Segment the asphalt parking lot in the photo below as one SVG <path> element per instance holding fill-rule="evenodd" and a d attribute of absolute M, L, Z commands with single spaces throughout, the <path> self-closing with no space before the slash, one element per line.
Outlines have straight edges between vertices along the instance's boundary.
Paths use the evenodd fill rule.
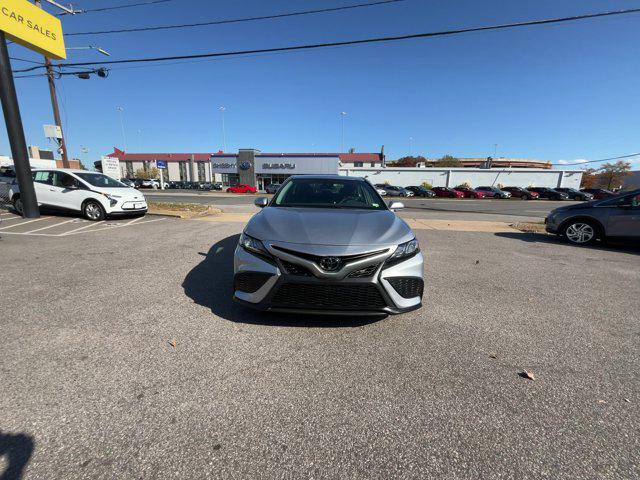
<path fill-rule="evenodd" d="M 516 478 L 616 479 L 640 477 L 640 325 L 640 250 L 627 248 L 575 248 L 549 237 L 516 232 L 486 233 L 416 230 L 426 258 L 424 307 L 416 312 L 380 319 L 335 318 L 256 313 L 231 302 L 232 253 L 243 224 L 166 219 L 79 235 L 48 236 L 0 234 L 0 282 L 2 293 L 0 372 L 0 466 L 20 478 L 74 479 L 79 478 Z M 535 374 L 535 382 L 518 376 L 524 368 Z"/>

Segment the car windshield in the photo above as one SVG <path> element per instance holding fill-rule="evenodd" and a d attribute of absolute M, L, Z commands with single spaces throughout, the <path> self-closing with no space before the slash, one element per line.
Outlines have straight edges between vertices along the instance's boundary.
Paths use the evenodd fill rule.
<path fill-rule="evenodd" d="M 364 181 L 341 179 L 296 178 L 285 184 L 274 199 L 272 206 L 281 207 L 337 208 L 369 209 L 376 210 L 385 210 L 386 207 L 370 184 Z"/>
<path fill-rule="evenodd" d="M 83 172 L 74 174 L 91 185 L 96 187 L 111 188 L 129 188 L 128 186 L 112 178 L 102 174 L 96 173 Z"/>

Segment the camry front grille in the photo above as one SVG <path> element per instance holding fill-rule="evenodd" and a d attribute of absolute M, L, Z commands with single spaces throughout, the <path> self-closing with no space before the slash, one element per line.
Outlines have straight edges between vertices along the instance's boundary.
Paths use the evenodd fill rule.
<path fill-rule="evenodd" d="M 321 310 L 379 310 L 387 306 L 385 301 L 377 287 L 373 284 L 317 284 L 295 283 L 284 283 L 278 289 L 271 302 L 275 306 L 294 308 Z"/>
<path fill-rule="evenodd" d="M 371 277 L 377 270 L 380 264 L 374 264 L 352 272 L 347 276 L 350 278 L 364 278 Z"/>
<path fill-rule="evenodd" d="M 308 269 L 303 266 L 282 260 L 280 260 L 285 270 L 288 274 L 299 276 L 312 276 Z"/>

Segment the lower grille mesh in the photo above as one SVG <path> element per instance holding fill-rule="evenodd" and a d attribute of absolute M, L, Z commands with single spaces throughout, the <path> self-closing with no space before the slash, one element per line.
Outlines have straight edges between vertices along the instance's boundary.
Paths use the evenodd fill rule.
<path fill-rule="evenodd" d="M 260 289 L 264 284 L 272 275 L 268 273 L 258 272 L 241 272 L 236 274 L 234 280 L 234 289 L 242 292 L 253 293 Z"/>
<path fill-rule="evenodd" d="M 285 283 L 278 290 L 271 301 L 274 306 L 335 310 L 376 310 L 386 307 L 386 302 L 374 284 L 358 284 L 350 285 L 346 284 L 332 285 Z"/>
<path fill-rule="evenodd" d="M 422 296 L 424 283 L 421 278 L 411 277 L 394 277 L 386 279 L 397 292 L 404 298 L 412 298 Z"/>

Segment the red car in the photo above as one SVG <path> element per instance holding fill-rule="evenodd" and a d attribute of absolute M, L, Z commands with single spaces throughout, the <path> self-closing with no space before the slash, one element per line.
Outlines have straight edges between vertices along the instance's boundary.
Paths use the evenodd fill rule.
<path fill-rule="evenodd" d="M 466 187 L 456 187 L 456 189 L 455 190 L 463 193 L 464 198 L 478 198 L 476 199 L 485 198 L 485 195 L 486 196 L 484 192 L 477 191 L 473 189 Z"/>
<path fill-rule="evenodd" d="M 438 197 L 459 198 L 463 198 L 464 196 L 463 192 L 451 188 L 445 187 L 433 187 L 432 190 L 436 195 Z"/>
<path fill-rule="evenodd" d="M 226 191 L 230 193 L 257 193 L 257 191 L 256 187 L 248 185 L 249 184 L 237 184 L 239 185 L 235 185 L 228 187 Z"/>

